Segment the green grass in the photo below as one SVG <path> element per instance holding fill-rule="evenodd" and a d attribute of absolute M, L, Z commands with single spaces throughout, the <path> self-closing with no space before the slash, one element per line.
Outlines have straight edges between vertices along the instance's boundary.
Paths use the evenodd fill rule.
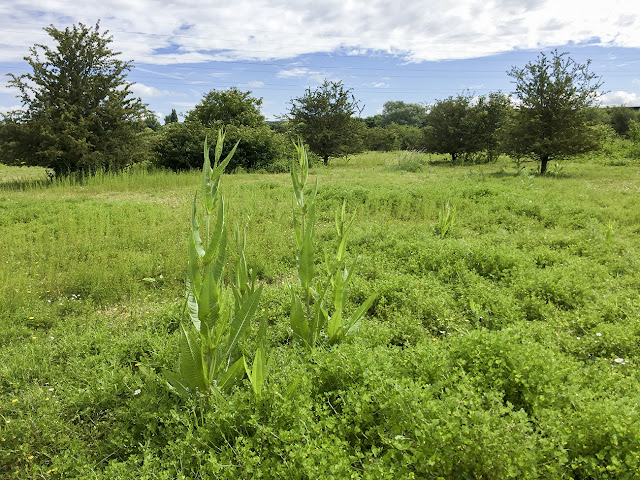
<path fill-rule="evenodd" d="M 261 402 L 256 404 L 248 384 L 201 410 L 141 374 L 139 367 L 177 369 L 178 325 L 187 320 L 182 311 L 191 202 L 199 183 L 199 173 L 133 172 L 50 182 L 39 169 L 0 168 L 0 478 L 390 478 L 637 478 L 640 465 L 640 249 L 639 168 L 636 163 L 616 166 L 601 156 L 566 161 L 555 176 L 525 178 L 502 158 L 499 164 L 452 167 L 436 158 L 418 171 L 394 170 L 401 152 L 364 154 L 311 170 L 318 179 L 316 251 L 335 252 L 334 213 L 346 199 L 348 211 L 357 209 L 346 260 L 361 256 L 344 312 L 349 315 L 374 291 L 378 296 L 356 335 L 341 344 L 308 352 L 296 346 L 289 329 L 289 293 L 285 283 L 297 278 L 289 175 L 242 174 L 223 178 L 229 222 L 247 226 L 247 258 L 264 288 L 260 307 L 270 319 L 272 368 Z M 456 211 L 455 221 L 444 238 L 437 234 L 439 215 L 447 201 Z"/>

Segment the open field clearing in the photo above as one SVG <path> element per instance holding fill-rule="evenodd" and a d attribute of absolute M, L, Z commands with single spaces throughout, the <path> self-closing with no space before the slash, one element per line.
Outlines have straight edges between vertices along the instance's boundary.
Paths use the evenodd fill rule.
<path fill-rule="evenodd" d="M 521 173 L 503 159 L 489 165 L 452 167 L 435 155 L 420 168 L 403 169 L 407 153 L 367 153 L 311 169 L 310 181 L 318 177 L 316 252 L 336 251 L 334 215 L 344 202 L 354 221 L 346 255 L 349 263 L 358 260 L 344 311 L 350 314 L 373 292 L 378 295 L 358 329 L 339 344 L 307 350 L 294 343 L 289 322 L 290 294 L 286 284 L 297 281 L 291 177 L 287 174 L 228 174 L 222 179 L 229 224 L 247 227 L 246 257 L 264 288 L 258 310 L 267 320 L 272 363 L 261 402 L 256 401 L 246 379 L 228 395 L 198 401 L 186 401 L 140 370 L 177 369 L 179 324 L 189 322 L 183 306 L 191 205 L 200 174 L 138 171 L 51 183 L 43 170 L 0 167 L 0 478 L 106 479 L 123 478 L 467 479 L 543 478 L 556 479 L 640 478 L 640 164 L 608 165 L 605 158 L 574 159 L 543 176 Z M 243 343 L 251 353 L 256 342 L 253 333 Z M 327 276 L 320 260 L 316 262 L 317 274 Z"/>

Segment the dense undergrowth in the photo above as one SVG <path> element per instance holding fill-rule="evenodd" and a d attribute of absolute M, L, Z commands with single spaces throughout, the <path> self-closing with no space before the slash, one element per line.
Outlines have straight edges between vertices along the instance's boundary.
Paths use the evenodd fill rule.
<path fill-rule="evenodd" d="M 544 177 L 519 172 L 506 164 L 453 167 L 420 161 L 420 168 L 401 170 L 406 154 L 369 154 L 311 172 L 319 177 L 315 249 L 335 252 L 334 212 L 346 200 L 349 211 L 357 210 L 346 258 L 361 256 L 344 312 L 351 314 L 373 291 L 378 294 L 357 334 L 336 345 L 307 350 L 294 343 L 289 324 L 290 295 L 286 285 L 297 278 L 288 175 L 226 175 L 224 185 L 229 221 L 247 229 L 246 256 L 263 288 L 259 310 L 268 318 L 272 366 L 260 403 L 247 385 L 238 386 L 229 396 L 190 401 L 176 396 L 161 382 L 142 375 L 139 367 L 177 369 L 179 324 L 187 321 L 183 299 L 190 205 L 199 175 L 135 172 L 64 182 L 13 179 L 0 185 L 0 478 L 193 478 L 367 478 L 372 479 L 637 478 L 640 474 L 640 253 L 639 164 L 612 165 L 607 157 L 573 159 Z M 438 226 L 447 204 L 455 208 L 455 219 L 443 236 Z M 251 352 L 256 340 L 251 335 L 244 343 Z"/>

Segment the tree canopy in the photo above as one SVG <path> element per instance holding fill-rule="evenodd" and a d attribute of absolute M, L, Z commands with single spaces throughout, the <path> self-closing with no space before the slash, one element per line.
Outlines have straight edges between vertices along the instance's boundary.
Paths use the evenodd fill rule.
<path fill-rule="evenodd" d="M 335 82 L 325 80 L 322 85 L 313 90 L 309 87 L 303 96 L 291 100 L 291 108 L 287 118 L 296 131 L 308 144 L 311 150 L 323 158 L 325 164 L 329 163 L 329 157 L 349 153 L 355 153 L 362 143 L 359 133 L 362 125 L 353 115 L 359 111 L 359 103 L 352 94 L 352 90 L 345 88 L 341 81 Z"/>
<path fill-rule="evenodd" d="M 78 171 L 90 171 L 100 168 L 120 168 L 131 162 L 135 156 L 135 140 L 140 122 L 147 113 L 140 100 L 132 97 L 131 84 L 125 79 L 132 64 L 117 58 L 118 53 L 109 48 L 112 39 L 107 32 L 101 33 L 98 22 L 93 28 L 80 24 L 60 30 L 50 25 L 44 29 L 55 40 L 55 47 L 37 44 L 30 49 L 30 55 L 25 58 L 32 71 L 19 76 L 11 74 L 9 83 L 19 90 L 23 110 L 5 117 L 0 133 L 0 158 L 3 163 L 14 165 L 34 165 L 53 169 L 57 175 Z"/>
<path fill-rule="evenodd" d="M 218 124 L 255 127 L 264 124 L 265 119 L 260 110 L 262 103 L 262 98 L 251 97 L 251 91 L 243 92 L 234 87 L 225 90 L 212 90 L 206 94 L 201 102 L 194 107 L 188 114 L 186 118 L 187 121 L 195 121 L 210 127 Z"/>
<path fill-rule="evenodd" d="M 427 150 L 436 153 L 448 153 L 454 163 L 461 154 L 476 152 L 480 147 L 475 145 L 476 131 L 478 124 L 475 111 L 472 104 L 473 97 L 468 94 L 460 94 L 456 97 L 451 96 L 443 100 L 436 101 L 429 109 L 427 126 L 425 130 L 425 138 Z"/>
<path fill-rule="evenodd" d="M 535 61 L 529 63 L 523 68 L 514 67 L 508 73 L 515 81 L 515 90 L 513 94 L 516 100 L 517 106 L 506 128 L 505 145 L 509 153 L 516 156 L 532 156 L 541 162 L 541 174 L 546 173 L 547 163 L 550 159 L 586 152 L 598 148 L 598 139 L 594 130 L 588 126 L 585 109 L 596 102 L 602 83 L 599 78 L 589 71 L 590 62 L 579 64 L 563 53 L 555 51 L 548 56 L 542 52 Z"/>
<path fill-rule="evenodd" d="M 176 123 L 179 121 L 177 113 L 175 109 L 172 109 L 170 114 L 165 117 L 164 121 L 165 125 L 171 124 L 172 123 Z"/>
<path fill-rule="evenodd" d="M 395 123 L 399 125 L 407 125 L 419 127 L 425 126 L 427 119 L 427 109 L 422 105 L 414 103 L 406 103 L 403 101 L 389 101 L 384 104 L 379 121 L 379 126 L 386 126 Z"/>

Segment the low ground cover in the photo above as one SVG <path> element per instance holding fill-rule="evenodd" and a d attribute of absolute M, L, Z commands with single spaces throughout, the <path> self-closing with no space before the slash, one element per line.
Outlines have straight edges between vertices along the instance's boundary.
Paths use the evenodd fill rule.
<path fill-rule="evenodd" d="M 640 467 L 640 293 L 640 208 L 640 166 L 632 161 L 619 165 L 603 157 L 575 158 L 543 177 L 520 172 L 504 161 L 482 166 L 448 166 L 433 156 L 412 163 L 404 153 L 358 155 L 311 171 L 319 180 L 316 208 L 316 252 L 336 252 L 334 213 L 345 201 L 349 212 L 357 211 L 347 250 L 347 260 L 360 256 L 344 310 L 348 316 L 374 292 L 378 294 L 357 332 L 338 344 L 307 350 L 295 343 L 289 324 L 289 284 L 297 278 L 289 176 L 285 174 L 238 174 L 223 178 L 229 222 L 247 229 L 246 257 L 263 287 L 259 309 L 269 322 L 271 372 L 259 402 L 245 383 L 224 397 L 194 402 L 175 395 L 162 383 L 142 374 L 141 368 L 177 370 L 180 322 L 187 322 L 183 299 L 191 205 L 199 174 L 137 171 L 52 183 L 43 172 L 0 169 L 0 475 L 4 478 L 414 478 L 637 478 Z M 456 211 L 444 235 L 440 227 L 447 204 Z M 245 340 L 251 353 L 256 338 Z"/>

